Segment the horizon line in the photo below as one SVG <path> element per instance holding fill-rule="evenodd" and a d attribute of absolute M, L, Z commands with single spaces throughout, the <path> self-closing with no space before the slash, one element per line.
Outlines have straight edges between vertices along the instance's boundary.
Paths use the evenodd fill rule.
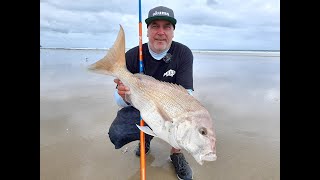
<path fill-rule="evenodd" d="M 196 51 L 267 51 L 280 52 L 280 48 L 279 50 L 275 49 L 276 50 L 268 49 L 203 49 L 199 48 L 201 49 L 191 49 L 189 50 Z M 111 48 L 91 48 L 75 47 L 42 47 L 41 45 L 40 49 L 67 49 L 78 50 L 76 49 L 81 50 L 108 50 Z M 132 49 L 130 48 L 124 48 L 127 50 Z"/>

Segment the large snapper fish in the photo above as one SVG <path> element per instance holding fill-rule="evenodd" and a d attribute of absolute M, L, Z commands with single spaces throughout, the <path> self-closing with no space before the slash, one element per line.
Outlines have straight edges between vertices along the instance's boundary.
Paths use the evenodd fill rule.
<path fill-rule="evenodd" d="M 202 165 L 204 161 L 215 161 L 217 157 L 216 154 L 216 137 L 212 119 L 209 113 L 200 102 L 187 92 L 182 86 L 157 80 L 153 77 L 141 74 L 133 74 L 126 69 L 125 58 L 125 35 L 121 24 L 120 29 L 116 40 L 113 46 L 108 52 L 105 57 L 91 65 L 87 68 L 94 72 L 110 75 L 120 79 L 122 83 L 130 88 L 130 93 L 126 94 L 125 99 L 133 106 L 139 110 L 142 118 L 151 128 L 147 126 L 141 127 L 137 125 L 139 129 L 146 133 L 164 140 L 176 149 L 184 149 L 193 156 L 198 163 Z"/>

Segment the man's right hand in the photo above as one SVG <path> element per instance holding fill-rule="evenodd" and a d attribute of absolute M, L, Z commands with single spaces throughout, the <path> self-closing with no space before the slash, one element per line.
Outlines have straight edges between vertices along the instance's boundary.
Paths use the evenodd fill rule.
<path fill-rule="evenodd" d="M 129 87 L 128 87 L 124 85 L 123 84 L 119 79 L 114 79 L 114 81 L 117 85 L 118 93 L 123 99 L 125 102 L 125 94 L 129 92 L 130 91 Z"/>

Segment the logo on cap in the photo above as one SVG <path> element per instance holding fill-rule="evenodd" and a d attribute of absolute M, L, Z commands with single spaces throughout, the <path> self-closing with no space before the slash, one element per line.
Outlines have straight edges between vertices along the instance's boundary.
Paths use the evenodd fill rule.
<path fill-rule="evenodd" d="M 159 15 L 163 15 L 170 16 L 168 12 L 166 12 L 160 11 L 162 12 L 155 11 L 153 14 L 153 16 Z"/>

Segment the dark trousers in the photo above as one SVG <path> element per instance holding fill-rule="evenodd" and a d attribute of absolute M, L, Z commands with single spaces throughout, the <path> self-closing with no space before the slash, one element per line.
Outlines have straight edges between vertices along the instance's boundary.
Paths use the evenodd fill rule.
<path fill-rule="evenodd" d="M 116 117 L 110 126 L 108 134 L 111 141 L 115 146 L 115 149 L 118 149 L 131 142 L 136 140 L 140 140 L 140 131 L 136 125 L 140 125 L 140 119 L 141 119 L 139 110 L 131 106 L 127 107 L 125 107 L 118 111 Z M 150 142 L 153 137 L 147 134 L 145 134 L 145 140 L 146 142 Z M 146 122 L 145 125 L 147 125 Z"/>

